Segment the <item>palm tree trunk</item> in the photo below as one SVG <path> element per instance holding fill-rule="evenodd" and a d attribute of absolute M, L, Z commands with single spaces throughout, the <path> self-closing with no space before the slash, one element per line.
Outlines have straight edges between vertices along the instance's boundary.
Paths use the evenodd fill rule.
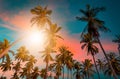
<path fill-rule="evenodd" d="M 110 62 L 106 53 L 101 43 L 99 38 L 97 37 L 98 42 L 101 48 L 106 59 L 109 65 L 112 70 L 114 78 L 114 79 L 118 79 L 116 74 L 112 66 L 111 62 Z"/>
<path fill-rule="evenodd" d="M 71 79 L 73 79 L 72 68 L 70 72 L 71 72 Z"/>
<path fill-rule="evenodd" d="M 47 79 L 47 74 L 48 66 L 48 62 L 46 62 L 46 67 L 44 79 Z"/>
<path fill-rule="evenodd" d="M 64 79 L 64 65 L 63 67 L 63 79 Z"/>
<path fill-rule="evenodd" d="M 95 66 L 98 76 L 98 79 L 100 79 L 100 75 L 97 67 L 94 55 L 92 55 L 93 57 L 93 59 Z"/>

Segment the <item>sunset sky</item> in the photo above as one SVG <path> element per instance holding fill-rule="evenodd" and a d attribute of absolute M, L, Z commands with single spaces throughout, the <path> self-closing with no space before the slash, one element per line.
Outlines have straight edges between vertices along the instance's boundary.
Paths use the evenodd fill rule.
<path fill-rule="evenodd" d="M 79 11 L 79 9 L 85 9 L 87 3 L 94 7 L 98 6 L 99 7 L 103 6 L 106 7 L 106 11 L 105 12 L 101 12 L 98 17 L 99 18 L 105 21 L 105 26 L 109 28 L 112 31 L 108 33 L 106 33 L 100 32 L 101 36 L 100 38 L 102 42 L 103 46 L 107 52 L 118 52 L 117 49 L 117 44 L 113 43 L 112 40 L 114 39 L 115 35 L 119 33 L 120 29 L 120 20 L 119 22 L 120 14 L 120 8 L 119 10 L 120 4 L 120 0 L 0 0 L 0 41 L 3 41 L 4 38 L 7 38 L 11 43 L 23 36 L 25 34 L 29 32 L 30 32 L 33 27 L 31 27 L 31 23 L 30 21 L 33 16 L 30 12 L 31 9 L 38 5 L 44 6 L 43 7 L 47 6 L 49 7 L 47 8 L 52 10 L 52 15 L 50 16 L 53 23 L 56 23 L 57 25 L 62 27 L 62 29 L 60 33 L 62 37 L 63 35 L 64 40 L 59 40 L 58 46 L 59 45 L 66 45 L 74 54 L 74 58 L 78 60 L 82 60 L 83 59 L 88 58 L 91 56 L 86 56 L 86 51 L 81 49 L 79 41 L 80 41 L 80 35 L 82 31 L 86 25 L 86 23 L 84 22 L 77 21 L 75 17 L 78 16 L 82 15 L 81 14 Z M 15 51 L 21 46 L 23 46 L 25 45 L 31 53 L 32 54 L 38 57 L 39 56 L 37 52 L 40 51 L 40 50 L 42 46 L 33 46 L 25 41 L 27 40 L 25 39 L 24 39 L 11 48 L 12 49 Z M 100 53 L 98 57 L 101 56 L 103 56 L 100 50 Z M 33 48 L 35 49 L 30 49 Z"/>

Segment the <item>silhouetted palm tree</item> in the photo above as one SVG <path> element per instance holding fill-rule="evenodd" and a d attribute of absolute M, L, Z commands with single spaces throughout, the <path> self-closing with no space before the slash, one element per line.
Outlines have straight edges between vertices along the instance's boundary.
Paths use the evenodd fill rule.
<path fill-rule="evenodd" d="M 63 79 L 64 79 L 64 66 L 66 65 L 68 54 L 67 55 L 68 51 L 67 47 L 63 46 L 62 46 L 60 47 L 59 48 L 59 52 L 61 53 L 56 56 L 58 60 L 60 60 L 62 62 L 63 68 Z"/>
<path fill-rule="evenodd" d="M 118 43 L 118 47 L 119 55 L 120 57 L 120 35 L 116 35 L 116 37 L 113 41 L 113 42 Z"/>
<path fill-rule="evenodd" d="M 14 70 L 14 73 L 12 78 L 10 79 L 19 79 L 19 74 L 21 67 L 20 62 L 17 62 L 13 67 L 12 69 Z"/>
<path fill-rule="evenodd" d="M 31 72 L 31 77 L 32 79 L 36 79 L 40 76 L 40 72 L 38 67 L 34 67 L 32 74 Z"/>
<path fill-rule="evenodd" d="M 96 61 L 98 67 L 100 68 L 98 69 L 104 71 L 105 62 L 99 59 Z"/>
<path fill-rule="evenodd" d="M 37 24 L 39 28 L 45 27 L 45 25 L 47 22 L 50 26 L 51 24 L 50 17 L 49 17 L 52 12 L 51 10 L 48 10 L 47 6 L 43 8 L 44 7 L 38 6 L 37 6 L 33 9 L 31 9 L 31 13 L 35 15 L 31 20 L 31 21 L 34 25 L 36 23 Z"/>
<path fill-rule="evenodd" d="M 93 69 L 93 63 L 92 65 L 91 60 L 87 59 L 84 59 L 86 60 L 82 62 L 82 66 L 83 66 L 82 70 L 83 76 L 84 74 L 85 79 L 90 79 L 91 76 L 92 78 L 95 72 Z"/>
<path fill-rule="evenodd" d="M 85 27 L 85 29 L 83 31 L 81 36 L 83 36 L 83 35 L 87 28 L 87 32 L 91 34 L 89 35 L 93 35 L 91 36 L 97 39 L 100 46 L 106 59 L 109 64 L 109 65 L 112 70 L 114 75 L 113 75 L 115 79 L 118 79 L 116 74 L 109 60 L 103 47 L 101 43 L 99 38 L 100 34 L 99 35 L 99 30 L 107 32 L 105 31 L 109 31 L 109 29 L 104 26 L 104 21 L 101 20 L 96 17 L 98 13 L 105 10 L 105 8 L 103 7 L 99 7 L 93 8 L 89 6 L 91 5 L 87 5 L 86 10 L 82 10 L 81 8 L 80 12 L 85 16 L 80 17 L 76 17 L 78 20 L 87 22 L 87 27 Z"/>
<path fill-rule="evenodd" d="M 78 61 L 74 61 L 74 71 L 75 71 L 73 75 L 75 75 L 76 79 L 80 79 L 83 78 L 83 75 L 81 74 L 82 64 L 81 65 Z"/>
<path fill-rule="evenodd" d="M 93 44 L 97 43 L 97 41 L 93 39 L 91 35 L 88 33 L 89 34 L 85 34 L 83 38 L 83 39 L 79 42 L 84 44 L 80 47 L 83 49 L 86 48 L 88 56 L 89 54 L 92 55 L 95 66 L 98 76 L 98 79 L 100 79 L 99 71 L 98 70 L 95 59 L 95 54 L 99 53 L 98 52 L 98 48 Z"/>
<path fill-rule="evenodd" d="M 108 57 L 112 65 L 112 66 L 115 71 L 117 75 L 120 75 L 120 59 L 115 55 L 117 54 L 110 52 L 112 53 L 107 54 Z M 107 62 L 105 65 L 105 74 L 107 74 L 109 76 L 113 76 L 113 73 L 110 67 L 109 66 Z"/>
<path fill-rule="evenodd" d="M 46 74 L 46 69 L 42 69 L 40 72 L 41 79 L 42 77 L 44 79 L 44 78 Z"/>
<path fill-rule="evenodd" d="M 12 67 L 12 63 L 13 64 L 10 58 L 7 58 L 6 61 L 0 64 L 1 69 L 3 72 L 2 77 L 6 71 L 10 71 Z"/>

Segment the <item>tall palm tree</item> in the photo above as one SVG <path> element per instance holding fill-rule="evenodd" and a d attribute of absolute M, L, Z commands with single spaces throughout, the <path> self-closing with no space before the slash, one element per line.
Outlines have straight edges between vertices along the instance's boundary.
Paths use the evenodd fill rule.
<path fill-rule="evenodd" d="M 100 79 L 100 77 L 99 73 L 95 59 L 95 54 L 99 53 L 98 52 L 98 48 L 93 44 L 97 43 L 97 41 L 93 39 L 91 35 L 89 33 L 85 35 L 84 36 L 80 43 L 84 43 L 83 44 L 81 47 L 82 49 L 86 48 L 88 56 L 89 54 L 92 55 L 95 66 L 98 76 L 98 79 Z"/>
<path fill-rule="evenodd" d="M 85 79 L 90 79 L 91 76 L 92 78 L 95 72 L 93 69 L 93 64 L 90 62 L 92 61 L 88 59 L 84 59 L 86 60 L 82 62 L 82 67 L 83 65 L 82 72 L 84 76 L 85 77 L 87 78 Z"/>
<path fill-rule="evenodd" d="M 61 29 L 62 28 L 56 25 L 58 24 L 50 24 L 52 25 L 48 28 L 46 28 L 46 32 L 48 37 L 48 42 L 50 43 L 48 43 L 51 47 L 55 47 L 56 46 L 56 42 L 57 38 L 59 38 L 63 39 L 58 33 Z"/>
<path fill-rule="evenodd" d="M 97 18 L 97 14 L 100 12 L 105 10 L 105 8 L 103 7 L 99 7 L 93 8 L 89 5 L 87 5 L 86 8 L 86 10 L 84 10 L 80 9 L 80 12 L 85 16 L 80 17 L 76 17 L 77 19 L 78 20 L 87 22 L 87 25 L 83 31 L 81 36 L 83 36 L 83 35 L 87 28 L 87 32 L 91 34 L 89 35 L 92 35 L 92 37 L 97 39 L 100 46 L 106 59 L 109 64 L 110 68 L 111 68 L 114 75 L 113 75 L 115 79 L 118 79 L 116 74 L 110 62 L 104 49 L 101 43 L 99 38 L 100 34 L 99 35 L 99 30 L 107 32 L 105 31 L 109 31 L 109 29 L 108 28 L 104 26 L 104 21 L 101 20 Z"/>
<path fill-rule="evenodd" d="M 66 58 L 68 57 L 68 53 L 67 55 L 68 51 L 67 47 L 63 46 L 61 46 L 60 48 L 59 46 L 59 52 L 61 53 L 56 56 L 58 60 L 60 60 L 62 62 L 63 68 L 63 79 L 64 79 L 64 66 L 66 65 L 67 59 Z"/>
<path fill-rule="evenodd" d="M 53 59 L 51 55 L 51 53 L 54 53 L 53 49 L 49 46 L 47 46 L 43 52 L 42 50 L 43 56 L 41 57 L 44 57 L 44 60 L 42 61 L 46 62 L 46 73 L 44 77 L 44 79 L 48 78 L 47 77 L 47 73 L 49 65 L 49 62 L 52 61 L 53 61 Z"/>
<path fill-rule="evenodd" d="M 120 57 L 120 35 L 116 35 L 116 37 L 113 41 L 113 42 L 118 43 L 118 47 L 119 55 Z"/>
<path fill-rule="evenodd" d="M 55 79 L 59 79 L 59 77 L 61 74 L 63 66 L 61 60 L 58 59 L 56 55 L 55 60 L 55 62 L 50 65 L 53 67 L 53 70 L 56 74 Z"/>
<path fill-rule="evenodd" d="M 31 9 L 31 13 L 35 15 L 31 20 L 31 21 L 34 25 L 36 23 L 37 24 L 39 28 L 41 28 L 45 27 L 46 22 L 47 23 L 50 25 L 51 25 L 50 16 L 50 14 L 53 12 L 50 10 L 48 10 L 47 6 L 45 7 L 39 6 L 37 6 L 33 9 Z"/>

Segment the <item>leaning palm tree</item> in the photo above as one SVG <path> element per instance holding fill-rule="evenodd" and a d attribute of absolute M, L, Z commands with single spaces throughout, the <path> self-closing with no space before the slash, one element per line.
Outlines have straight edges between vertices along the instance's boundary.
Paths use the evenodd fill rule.
<path fill-rule="evenodd" d="M 85 16 L 80 17 L 76 17 L 77 19 L 78 20 L 87 22 L 87 25 L 83 31 L 81 35 L 81 38 L 87 29 L 88 34 L 89 32 L 91 36 L 92 34 L 92 37 L 97 39 L 100 46 L 106 59 L 109 64 L 110 68 L 111 68 L 114 75 L 113 75 L 115 79 L 118 79 L 116 74 L 110 62 L 104 49 L 100 41 L 99 36 L 100 38 L 99 30 L 104 31 L 105 32 L 110 30 L 108 28 L 104 26 L 104 21 L 101 20 L 97 18 L 97 14 L 100 12 L 105 10 L 105 8 L 103 7 L 99 7 L 93 8 L 89 5 L 87 5 L 86 10 L 84 10 L 80 9 L 80 12 Z"/>
<path fill-rule="evenodd" d="M 119 55 L 120 57 L 120 35 L 116 35 L 116 37 L 113 41 L 113 42 L 118 43 L 118 47 Z"/>
<path fill-rule="evenodd" d="M 33 9 L 31 9 L 31 13 L 35 15 L 31 20 L 31 21 L 34 25 L 36 23 L 37 24 L 39 28 L 41 28 L 45 27 L 45 25 L 47 22 L 50 26 L 51 25 L 50 16 L 50 14 L 53 12 L 50 10 L 48 10 L 47 6 L 43 8 L 44 7 L 38 6 L 37 6 Z"/>
<path fill-rule="evenodd" d="M 99 73 L 95 59 L 95 54 L 99 53 L 98 52 L 98 48 L 93 44 L 97 43 L 97 41 L 93 39 L 91 35 L 89 34 L 85 34 L 83 38 L 80 43 L 82 43 L 81 49 L 82 47 L 82 49 L 86 48 L 88 56 L 89 54 L 92 55 L 95 66 L 98 76 L 98 79 L 100 79 L 100 77 Z"/>
<path fill-rule="evenodd" d="M 4 41 L 0 43 L 0 54 L 2 54 L 4 50 L 5 50 L 10 46 L 10 42 L 6 39 L 4 39 Z M 14 52 L 11 50 L 6 51 L 10 53 L 8 53 L 4 54 L 1 58 L 2 62 L 6 61 L 7 58 L 10 58 L 9 55 L 10 57 L 10 54 L 14 55 Z"/>

